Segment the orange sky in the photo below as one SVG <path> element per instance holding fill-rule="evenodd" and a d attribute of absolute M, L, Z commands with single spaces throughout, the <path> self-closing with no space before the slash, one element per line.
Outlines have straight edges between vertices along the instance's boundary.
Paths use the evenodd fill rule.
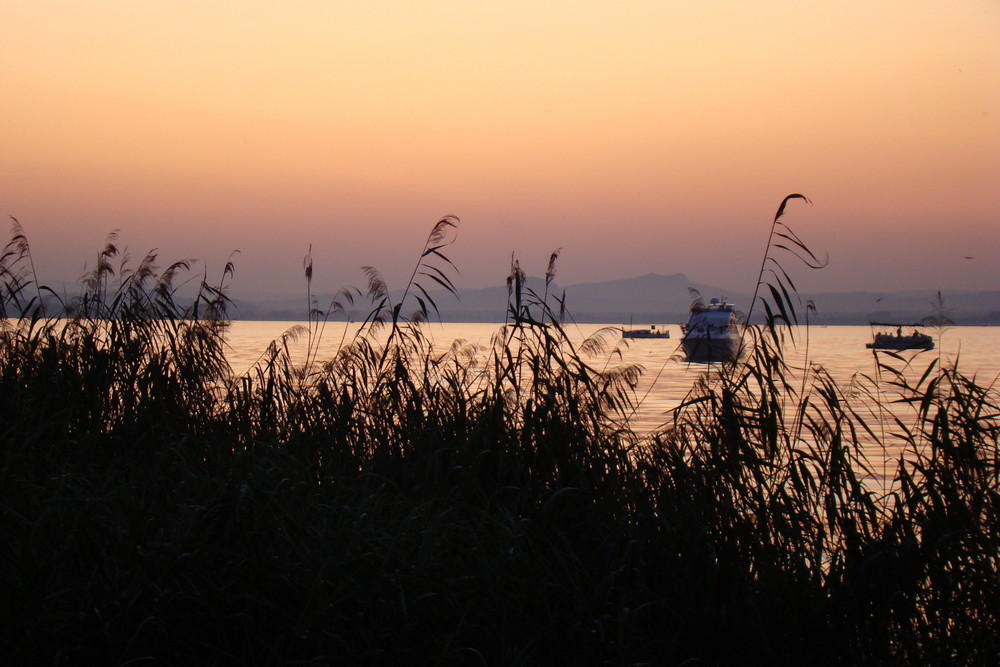
<path fill-rule="evenodd" d="M 6 3 L 0 23 L 0 213 L 18 218 L 27 230 L 42 280 L 75 279 L 116 228 L 135 257 L 156 246 L 166 260 L 195 257 L 217 275 L 231 250 L 238 250 L 236 290 L 302 291 L 301 258 L 312 243 L 318 290 L 363 283 L 358 266 L 379 267 L 395 287 L 406 277 L 430 227 L 444 213 L 462 218 L 458 243 L 451 253 L 466 287 L 502 284 L 513 252 L 530 273 L 542 274 L 550 251 L 563 247 L 558 279 L 565 284 L 661 273 L 685 272 L 691 280 L 751 292 L 772 215 L 784 194 L 802 191 L 815 203 L 792 208 L 787 220 L 814 249 L 831 257 L 828 269 L 799 277 L 799 288 L 839 290 L 1000 289 L 1000 7 L 994 0 L 812 3 L 794 2 L 419 2 L 59 2 Z"/>

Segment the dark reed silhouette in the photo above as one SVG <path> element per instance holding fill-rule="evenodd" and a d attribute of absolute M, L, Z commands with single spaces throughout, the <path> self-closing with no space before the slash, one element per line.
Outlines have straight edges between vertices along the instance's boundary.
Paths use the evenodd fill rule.
<path fill-rule="evenodd" d="M 814 257 L 782 221 L 786 198 L 775 219 L 761 275 L 764 324 L 747 324 L 748 356 L 741 362 L 710 370 L 659 431 L 643 436 L 629 426 L 640 369 L 615 362 L 616 329 L 574 345 L 565 328 L 567 299 L 550 294 L 555 253 L 541 294 L 528 289 L 517 261 L 512 260 L 507 321 L 483 350 L 461 342 L 436 350 L 420 326 L 437 311 L 428 286 L 455 292 L 446 249 L 459 220 L 447 217 L 435 224 L 399 303 L 375 269 L 365 269 L 368 291 L 346 290 L 324 309 L 308 293 L 309 322 L 275 341 L 250 371 L 236 376 L 224 360 L 229 264 L 218 283 L 198 278 L 193 298 L 180 299 L 176 284 L 191 273 L 186 262 L 159 269 L 152 253 L 131 269 L 111 238 L 77 297 L 59 297 L 36 278 L 26 237 L 17 223 L 0 261 L 0 518 L 0 653 L 13 664 L 666 664 L 992 664 L 998 659 L 999 542 L 997 390 L 920 355 L 876 355 L 877 378 L 860 375 L 851 396 L 819 367 L 797 380 L 783 359 L 796 318 L 794 285 L 774 252 L 785 246 Z M 372 307 L 357 336 L 343 338 L 333 359 L 316 358 L 328 312 L 367 296 Z M 870 489 L 863 443 L 898 437 L 907 447 L 887 494 Z M 886 437 L 870 417 L 887 401 L 885 414 L 903 414 Z M 296 359 L 287 341 L 306 335 L 311 351 Z"/>

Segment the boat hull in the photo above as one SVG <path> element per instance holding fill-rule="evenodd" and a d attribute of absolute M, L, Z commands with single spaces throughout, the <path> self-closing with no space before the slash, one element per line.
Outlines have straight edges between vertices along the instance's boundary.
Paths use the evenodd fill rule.
<path fill-rule="evenodd" d="M 670 335 L 669 331 L 661 331 L 640 329 L 638 330 L 622 330 L 622 338 L 635 338 L 648 339 L 652 338 L 659 339 L 669 339 Z"/>
<path fill-rule="evenodd" d="M 896 350 L 930 350 L 934 348 L 934 344 L 933 340 L 916 339 L 907 339 L 894 339 L 883 341 L 876 340 L 875 342 L 867 343 L 866 346 L 869 349 Z"/>
<path fill-rule="evenodd" d="M 707 363 L 730 362 L 737 360 L 740 353 L 740 337 L 718 337 L 712 338 L 708 337 L 688 336 L 681 339 L 681 345 L 688 362 Z"/>

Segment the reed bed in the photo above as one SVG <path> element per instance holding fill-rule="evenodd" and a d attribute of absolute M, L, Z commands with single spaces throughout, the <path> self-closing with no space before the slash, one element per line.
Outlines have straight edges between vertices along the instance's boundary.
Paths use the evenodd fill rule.
<path fill-rule="evenodd" d="M 794 286 L 771 252 L 797 238 L 780 221 L 787 199 L 776 217 L 762 272 L 764 324 L 747 327 L 748 353 L 739 363 L 710 369 L 660 431 L 643 436 L 630 428 L 639 368 L 617 364 L 607 331 L 575 346 L 565 330 L 565 297 L 551 294 L 555 254 L 541 294 L 529 290 L 515 261 L 510 275 L 508 317 L 485 353 L 460 343 L 437 351 L 424 335 L 420 323 L 436 312 L 430 286 L 455 291 L 445 251 L 458 220 L 444 217 L 432 230 L 401 301 L 395 303 L 377 270 L 367 269 L 368 289 L 347 291 L 326 308 L 311 302 L 308 323 L 286 335 L 320 340 L 329 314 L 358 300 L 371 301 L 370 315 L 332 359 L 292 358 L 286 338 L 276 340 L 251 370 L 236 376 L 224 361 L 229 265 L 214 285 L 203 275 L 193 298 L 179 298 L 176 283 L 191 270 L 181 262 L 161 271 L 151 255 L 130 270 L 111 238 L 77 298 L 65 301 L 41 285 L 33 272 L 27 240 L 17 224 L 0 263 L 0 415 L 0 653 L 12 664 L 467 664 L 490 665 L 583 664 L 994 664 L 1000 655 L 997 391 L 951 367 L 908 373 L 903 355 L 879 356 L 878 379 L 893 391 L 871 391 L 867 400 L 911 407 L 914 418 L 893 429 L 905 448 L 888 495 L 866 488 L 862 440 L 890 437 L 870 425 L 875 403 L 862 412 L 819 367 L 794 383 L 783 359 L 797 314 Z"/>

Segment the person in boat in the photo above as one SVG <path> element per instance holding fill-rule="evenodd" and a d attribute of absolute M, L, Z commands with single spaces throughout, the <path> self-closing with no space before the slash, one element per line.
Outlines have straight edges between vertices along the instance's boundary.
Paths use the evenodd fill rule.
<path fill-rule="evenodd" d="M 898 338 L 902 337 L 901 328 L 902 327 L 897 327 L 896 337 Z"/>

